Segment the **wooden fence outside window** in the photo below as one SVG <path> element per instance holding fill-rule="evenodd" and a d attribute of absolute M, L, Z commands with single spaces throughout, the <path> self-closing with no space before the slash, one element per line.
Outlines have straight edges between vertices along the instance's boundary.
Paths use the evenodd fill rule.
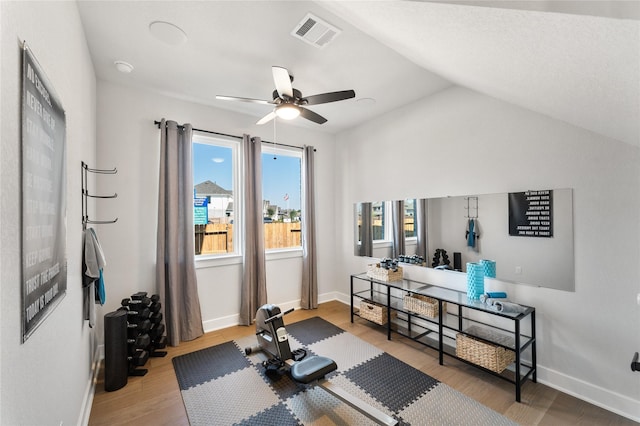
<path fill-rule="evenodd" d="M 209 224 L 205 225 L 195 225 L 195 255 L 218 254 L 230 253 L 234 251 L 233 231 L 233 224 Z M 293 222 L 289 223 L 279 222 L 264 223 L 265 250 L 274 249 L 301 247 L 301 222 Z"/>

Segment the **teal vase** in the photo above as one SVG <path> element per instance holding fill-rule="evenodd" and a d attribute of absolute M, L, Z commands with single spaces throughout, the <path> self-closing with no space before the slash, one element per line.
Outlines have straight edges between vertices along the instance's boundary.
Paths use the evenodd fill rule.
<path fill-rule="evenodd" d="M 479 300 L 481 295 L 484 294 L 484 269 L 482 263 L 467 263 L 467 295 L 470 300 Z"/>
<path fill-rule="evenodd" d="M 479 261 L 482 264 L 485 277 L 496 278 L 496 262 L 493 260 L 489 260 L 483 259 Z"/>

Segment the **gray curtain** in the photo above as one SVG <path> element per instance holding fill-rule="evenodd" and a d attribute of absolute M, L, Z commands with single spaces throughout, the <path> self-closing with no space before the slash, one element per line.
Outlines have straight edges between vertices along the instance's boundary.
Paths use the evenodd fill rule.
<path fill-rule="evenodd" d="M 405 216 L 404 205 L 404 200 L 396 200 L 392 201 L 392 228 L 393 240 L 391 257 L 396 259 L 400 255 L 405 254 L 405 239 L 404 220 Z"/>
<path fill-rule="evenodd" d="M 363 202 L 361 205 L 361 211 L 360 216 L 361 222 L 360 239 L 358 249 L 358 255 L 370 257 L 372 256 L 373 241 L 372 216 L 372 203 L 368 202 Z"/>
<path fill-rule="evenodd" d="M 428 203 L 427 199 L 416 199 L 414 224 L 415 222 L 417 241 L 416 254 L 423 257 L 428 263 L 427 230 L 427 213 Z"/>
<path fill-rule="evenodd" d="M 243 267 L 243 277 L 241 289 L 240 323 L 244 325 L 249 325 L 253 322 L 257 309 L 267 302 L 263 215 L 261 144 L 260 138 L 256 137 L 252 138 L 245 134 L 243 138 L 243 152 L 244 156 L 243 169 L 245 180 L 243 207 L 245 229 Z"/>
<path fill-rule="evenodd" d="M 158 289 L 164 311 L 164 317 L 169 345 L 176 346 L 182 341 L 192 340 L 204 334 L 197 285 L 195 269 L 193 211 L 192 144 L 192 125 L 179 126 L 175 121 L 167 121 L 163 119 L 160 124 L 161 144 L 157 240 L 156 277 Z"/>
<path fill-rule="evenodd" d="M 305 146 L 303 153 L 304 182 L 303 183 L 305 196 L 303 210 L 303 225 L 302 234 L 303 262 L 301 306 L 304 309 L 314 309 L 318 307 L 317 269 L 316 254 L 315 210 L 314 159 L 314 148 L 311 146 Z"/>

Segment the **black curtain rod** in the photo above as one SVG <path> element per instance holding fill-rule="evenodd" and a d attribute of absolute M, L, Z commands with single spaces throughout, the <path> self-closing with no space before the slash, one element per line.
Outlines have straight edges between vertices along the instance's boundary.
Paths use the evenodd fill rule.
<path fill-rule="evenodd" d="M 239 139 L 243 139 L 243 136 L 234 135 L 228 134 L 212 131 L 200 129 L 193 128 L 192 130 L 204 133 L 211 134 Z M 286 144 L 270 142 L 265 140 L 260 140 L 264 143 L 280 146 L 288 147 L 298 149 L 303 149 L 303 147 L 295 146 Z M 154 121 L 154 123 L 159 129 L 160 127 L 161 121 Z M 177 126 L 181 128 L 185 128 L 182 124 Z M 316 151 L 315 147 L 313 151 Z"/>

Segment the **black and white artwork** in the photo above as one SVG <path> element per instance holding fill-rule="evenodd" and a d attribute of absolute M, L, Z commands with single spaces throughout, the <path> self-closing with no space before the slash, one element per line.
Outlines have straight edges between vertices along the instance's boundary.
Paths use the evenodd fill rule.
<path fill-rule="evenodd" d="M 67 286 L 66 232 L 66 150 L 65 135 L 66 131 L 65 112 L 51 84 L 25 42 L 23 47 L 22 104 L 22 307 L 22 342 L 26 341 L 34 331 L 47 317 L 65 295 Z"/>

